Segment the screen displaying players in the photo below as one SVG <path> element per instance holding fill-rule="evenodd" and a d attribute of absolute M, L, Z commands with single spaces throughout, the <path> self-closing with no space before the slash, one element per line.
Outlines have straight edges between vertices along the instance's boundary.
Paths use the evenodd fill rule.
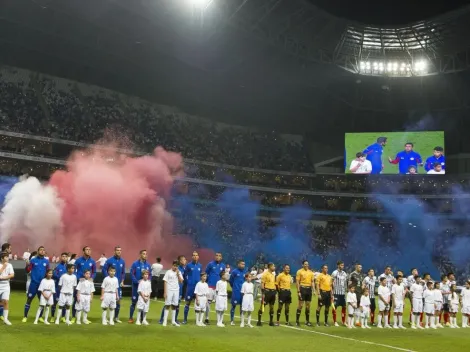
<path fill-rule="evenodd" d="M 429 131 L 427 132 L 385 132 L 363 133 L 346 133 L 345 140 L 345 172 L 357 174 L 400 174 L 404 175 L 421 174 L 445 174 L 446 170 L 444 142 L 444 131 Z"/>

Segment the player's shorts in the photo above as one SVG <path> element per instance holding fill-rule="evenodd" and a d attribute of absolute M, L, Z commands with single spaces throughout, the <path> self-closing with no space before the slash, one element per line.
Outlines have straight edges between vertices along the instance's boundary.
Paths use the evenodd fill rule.
<path fill-rule="evenodd" d="M 138 310 L 141 310 L 146 313 L 149 311 L 150 299 L 146 300 L 148 301 L 146 303 L 143 298 L 139 295 L 139 297 L 136 306 Z"/>
<path fill-rule="evenodd" d="M 276 301 L 276 295 L 277 291 L 275 290 L 265 289 L 264 296 L 264 304 L 267 305 L 274 305 Z"/>
<path fill-rule="evenodd" d="M 198 304 L 195 304 L 195 311 L 198 312 L 205 312 L 207 304 L 207 297 L 205 296 L 198 296 L 197 299 L 199 301 Z"/>
<path fill-rule="evenodd" d="M 101 303 L 101 308 L 104 309 L 110 308 L 111 309 L 115 309 L 116 307 L 117 302 L 116 297 L 116 293 L 106 292 L 105 291 L 103 299 Z"/>
<path fill-rule="evenodd" d="M 423 311 L 423 300 L 420 298 L 413 298 L 412 303 L 412 307 L 413 313 L 422 313 Z"/>
<path fill-rule="evenodd" d="M 345 307 L 346 307 L 346 302 L 345 295 L 334 294 L 334 302 L 335 308 L 340 307 L 338 306 Z"/>
<path fill-rule="evenodd" d="M 279 295 L 278 299 L 280 304 L 290 304 L 292 301 L 291 290 L 288 290 L 282 289 L 279 291 Z"/>
<path fill-rule="evenodd" d="M 0 300 L 5 300 L 5 301 L 9 300 L 10 294 L 10 286 L 8 285 L 7 287 L 0 289 Z"/>
<path fill-rule="evenodd" d="M 131 299 L 134 304 L 136 303 L 139 297 L 138 288 L 138 284 L 136 284 L 132 283 L 132 294 Z"/>
<path fill-rule="evenodd" d="M 433 314 L 433 316 L 435 312 L 435 308 L 434 303 L 426 303 L 425 301 L 424 306 L 424 313 L 429 314 Z"/>
<path fill-rule="evenodd" d="M 436 302 L 435 305 L 435 311 L 441 311 L 443 308 L 443 303 L 441 302 Z"/>
<path fill-rule="evenodd" d="M 216 311 L 226 311 L 227 309 L 227 296 L 223 296 L 217 295 L 215 298 L 215 307 Z"/>
<path fill-rule="evenodd" d="M 378 301 L 379 310 L 380 312 L 387 311 L 390 309 L 390 305 L 388 304 L 386 304 L 381 300 Z"/>
<path fill-rule="evenodd" d="M 393 309 L 394 313 L 403 313 L 404 307 L 404 301 L 396 301 L 394 306 Z"/>
<path fill-rule="evenodd" d="M 60 286 L 56 284 L 55 288 L 55 292 L 53 296 L 54 297 L 54 301 L 57 303 L 59 299 L 60 295 Z"/>
<path fill-rule="evenodd" d="M 190 286 L 189 284 L 186 288 L 185 296 L 185 300 L 188 302 L 191 302 L 194 298 L 194 296 L 195 286 Z"/>
<path fill-rule="evenodd" d="M 311 287 L 307 287 L 301 286 L 300 289 L 300 301 L 309 302 L 313 301 L 312 300 L 312 289 Z"/>
<path fill-rule="evenodd" d="M 61 307 L 66 306 L 72 306 L 74 298 L 72 293 L 61 293 L 59 297 L 58 305 Z"/>
<path fill-rule="evenodd" d="M 466 314 L 466 315 L 470 314 L 470 306 L 468 305 L 464 305 L 466 306 L 462 306 L 461 312 L 463 313 L 461 314 Z"/>
<path fill-rule="evenodd" d="M 207 294 L 207 299 L 209 303 L 214 302 L 216 299 L 216 292 L 215 288 L 213 288 L 209 287 L 208 296 Z"/>
<path fill-rule="evenodd" d="M 88 313 L 90 311 L 91 301 L 91 295 L 87 294 L 80 294 L 80 301 L 77 301 L 75 304 L 75 309 L 78 311 L 83 311 Z"/>
<path fill-rule="evenodd" d="M 459 309 L 459 304 L 457 303 L 453 303 L 455 304 L 450 304 L 449 307 L 450 313 L 458 313 Z"/>
<path fill-rule="evenodd" d="M 165 305 L 168 306 L 173 306 L 177 307 L 179 304 L 179 290 L 168 290 L 166 299 L 165 300 Z"/>
<path fill-rule="evenodd" d="M 324 306 L 328 308 L 331 304 L 331 291 L 321 291 L 320 289 L 320 295 L 318 298 L 318 305 L 319 307 Z"/>
<path fill-rule="evenodd" d="M 242 301 L 242 297 L 240 292 L 235 293 L 232 291 L 231 301 L 231 305 L 235 306 L 237 305 L 241 305 Z"/>
<path fill-rule="evenodd" d="M 39 290 L 40 283 L 38 283 L 31 281 L 29 286 L 28 289 L 27 294 L 28 298 L 33 298 L 34 296 L 38 296 L 38 299 L 40 294 Z"/>
<path fill-rule="evenodd" d="M 352 306 L 353 305 L 348 305 L 347 310 L 348 310 L 348 314 L 349 316 L 353 316 L 356 310 L 357 309 Z"/>
<path fill-rule="evenodd" d="M 370 307 L 363 307 L 363 311 L 361 313 L 361 317 L 366 318 L 366 319 L 370 317 L 370 311 L 371 313 Z"/>
<path fill-rule="evenodd" d="M 244 294 L 242 304 L 242 311 L 247 312 L 253 312 L 254 308 L 254 299 L 253 294 Z"/>
<path fill-rule="evenodd" d="M 444 312 L 449 312 L 450 310 L 450 304 L 448 303 L 444 303 L 442 309 Z"/>
<path fill-rule="evenodd" d="M 52 306 L 54 303 L 54 294 L 51 294 L 49 298 L 47 300 L 41 293 L 40 297 L 40 301 L 39 305 L 42 306 Z M 50 294 L 52 292 L 50 291 L 44 291 L 46 294 Z"/>

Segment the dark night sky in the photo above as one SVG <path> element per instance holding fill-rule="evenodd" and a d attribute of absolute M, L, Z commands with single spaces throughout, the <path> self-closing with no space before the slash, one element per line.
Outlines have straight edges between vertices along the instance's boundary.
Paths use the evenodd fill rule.
<path fill-rule="evenodd" d="M 322 8 L 328 12 L 337 16 L 361 22 L 365 24 L 386 25 L 399 25 L 431 18 L 466 5 L 470 4 L 470 0 L 437 0 L 433 1 L 413 0 L 377 0 L 373 1 L 369 0 L 306 0 Z"/>

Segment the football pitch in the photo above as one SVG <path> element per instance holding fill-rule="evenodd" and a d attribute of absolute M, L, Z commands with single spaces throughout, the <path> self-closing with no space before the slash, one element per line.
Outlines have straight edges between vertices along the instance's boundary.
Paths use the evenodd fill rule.
<path fill-rule="evenodd" d="M 470 328 L 465 329 L 407 330 L 380 329 L 373 327 L 369 330 L 360 328 L 350 329 L 343 327 L 289 327 L 285 326 L 271 327 L 265 324 L 261 327 L 247 328 L 239 328 L 238 308 L 236 315 L 236 326 L 229 326 L 229 310 L 225 320 L 226 328 L 218 328 L 213 324 L 206 327 L 198 327 L 194 325 L 194 310 L 190 313 L 188 325 L 183 325 L 179 328 L 170 326 L 162 327 L 158 322 L 162 306 L 161 300 L 151 302 L 148 318 L 151 326 L 136 326 L 127 323 L 130 299 L 126 297 L 121 302 L 121 319 L 124 323 L 113 326 L 102 326 L 99 304 L 99 296 L 95 296 L 89 318 L 93 324 L 67 326 L 62 323 L 58 326 L 52 324 L 48 326 L 43 324 L 33 325 L 37 307 L 37 299 L 33 302 L 27 323 L 21 322 L 26 295 L 20 292 L 14 292 L 11 297 L 10 306 L 10 319 L 12 326 L 0 325 L 1 350 L 11 352 L 64 350 L 69 351 L 131 351 L 135 352 L 156 350 L 169 352 L 176 351 L 206 352 L 211 351 L 225 352 L 240 351 L 317 351 L 338 350 L 355 352 L 376 351 L 467 351 L 470 344 Z M 290 309 L 290 322 L 295 322 L 296 299 Z M 310 321 L 315 322 L 315 304 L 313 304 Z M 407 328 L 409 312 L 404 313 L 404 324 Z M 263 315 L 264 320 L 268 320 L 268 308 Z M 212 324 L 215 319 L 215 313 L 212 309 L 211 316 Z M 252 318 L 256 322 L 256 309 Z M 302 313 L 301 322 L 305 322 L 305 317 Z M 182 320 L 183 308 L 178 318 Z M 282 314 L 281 323 L 285 322 Z M 331 313 L 329 323 L 332 324 Z"/>
<path fill-rule="evenodd" d="M 382 158 L 384 165 L 384 169 L 382 174 L 398 174 L 398 166 L 389 163 L 388 158 L 394 159 L 397 153 L 404 150 L 405 143 L 410 142 L 414 144 L 414 151 L 420 154 L 424 162 L 429 156 L 433 155 L 433 150 L 436 146 L 440 146 L 444 148 L 444 132 L 440 131 L 431 131 L 427 132 L 388 132 L 366 133 L 347 133 L 345 142 L 346 158 L 346 169 L 349 174 L 349 165 L 354 158 L 357 152 L 361 152 L 369 146 L 375 143 L 378 137 L 387 137 L 387 143 L 384 149 Z M 419 166 L 419 173 L 425 173 L 423 168 Z"/>

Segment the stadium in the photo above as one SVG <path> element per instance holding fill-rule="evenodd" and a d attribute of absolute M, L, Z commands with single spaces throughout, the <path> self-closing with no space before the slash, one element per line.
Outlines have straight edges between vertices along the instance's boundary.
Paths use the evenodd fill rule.
<path fill-rule="evenodd" d="M 469 103 L 470 7 L 465 0 L 421 5 L 398 0 L 390 4 L 334 0 L 4 0 L 0 5 L 0 229 L 0 331 L 3 349 L 10 351 L 66 349 L 94 351 L 104 349 L 143 351 L 155 347 L 170 350 L 243 350 L 332 348 L 350 351 L 465 351 L 470 339 L 463 328 L 470 326 L 470 264 L 468 260 L 470 191 Z M 168 327 L 158 322 L 168 315 Z M 85 304 L 91 298 L 91 311 Z"/>

